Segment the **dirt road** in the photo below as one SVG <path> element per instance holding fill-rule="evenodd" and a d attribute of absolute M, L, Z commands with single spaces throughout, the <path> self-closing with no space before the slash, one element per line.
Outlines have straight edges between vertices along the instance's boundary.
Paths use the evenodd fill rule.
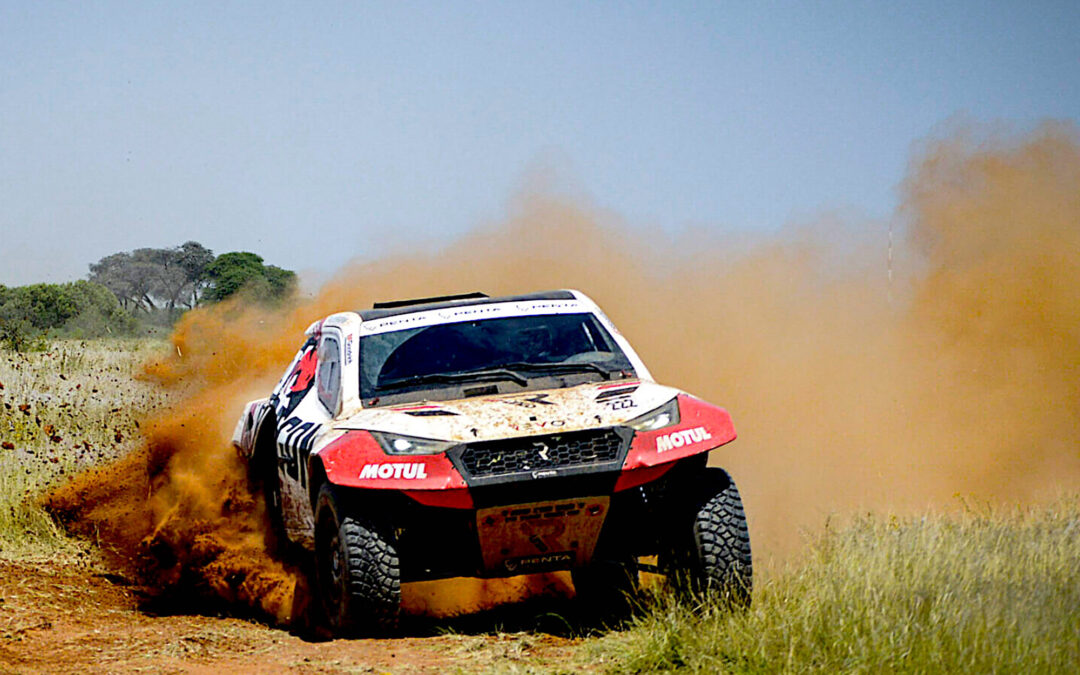
<path fill-rule="evenodd" d="M 474 618 L 469 626 L 446 633 L 433 624 L 408 626 L 405 638 L 389 639 L 321 640 L 240 618 L 183 612 L 176 607 L 156 606 L 120 577 L 100 572 L 85 564 L 39 564 L 0 562 L 0 672 L 250 672 L 273 673 L 312 672 L 386 672 L 419 673 L 468 672 L 545 672 L 582 669 L 581 638 L 563 637 L 535 630 L 505 633 L 495 629 L 507 625 L 508 615 Z"/>

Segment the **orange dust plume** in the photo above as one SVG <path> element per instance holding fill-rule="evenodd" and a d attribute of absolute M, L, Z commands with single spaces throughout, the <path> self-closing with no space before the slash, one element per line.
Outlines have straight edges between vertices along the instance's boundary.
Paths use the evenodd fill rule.
<path fill-rule="evenodd" d="M 657 378 L 729 408 L 741 436 L 711 457 L 734 474 L 746 503 L 758 558 L 791 552 L 802 529 L 818 528 L 829 515 L 858 509 L 917 510 L 954 505 L 956 494 L 1002 500 L 1034 500 L 1080 486 L 1080 139 L 1074 127 L 1049 124 L 1025 135 L 990 135 L 964 128 L 925 143 L 902 187 L 902 206 L 891 222 L 897 233 L 895 253 L 888 250 L 889 223 L 825 218 L 768 236 L 730 241 L 715 233 L 688 232 L 679 236 L 628 226 L 612 214 L 539 190 L 525 190 L 502 222 L 488 224 L 437 254 L 421 252 L 350 266 L 325 285 L 317 297 L 271 311 L 236 302 L 190 311 L 174 330 L 176 353 L 147 371 L 185 394 L 169 413 L 147 424 L 147 448 L 117 465 L 86 475 L 51 497 L 56 513 L 135 563 L 164 588 L 192 588 L 287 619 L 299 575 L 266 553 L 262 506 L 246 492 L 244 469 L 227 441 L 245 400 L 266 395 L 301 342 L 307 324 L 335 310 L 370 308 L 372 301 L 482 290 L 492 295 L 571 286 L 592 295 L 636 346 Z M 493 583 L 431 585 L 412 589 L 410 605 L 446 613 L 528 593 L 528 582 L 512 588 Z"/>

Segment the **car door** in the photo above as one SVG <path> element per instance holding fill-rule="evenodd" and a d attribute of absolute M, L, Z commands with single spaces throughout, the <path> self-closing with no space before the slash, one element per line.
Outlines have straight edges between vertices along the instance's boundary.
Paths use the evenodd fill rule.
<path fill-rule="evenodd" d="M 282 514 L 286 530 L 294 540 L 309 530 L 312 516 L 309 494 L 308 460 L 316 439 L 340 406 L 341 349 L 342 339 L 338 330 L 328 328 L 317 332 L 308 340 L 294 366 L 295 376 L 284 378 L 277 408 L 282 414 L 278 421 L 277 450 Z"/>

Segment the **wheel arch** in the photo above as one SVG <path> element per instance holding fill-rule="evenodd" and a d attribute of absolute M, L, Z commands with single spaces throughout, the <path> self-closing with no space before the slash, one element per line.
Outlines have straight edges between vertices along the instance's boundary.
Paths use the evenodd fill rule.
<path fill-rule="evenodd" d="M 313 516 L 317 526 L 320 495 L 324 487 L 333 493 L 334 498 L 340 507 L 348 511 L 391 530 L 399 524 L 399 519 L 393 515 L 401 510 L 402 505 L 412 502 L 397 490 L 376 490 L 338 484 L 330 480 L 323 464 L 322 458 L 318 455 L 314 455 L 309 458 L 309 481 L 308 490 Z"/>
<path fill-rule="evenodd" d="M 324 484 L 328 484 L 333 485 L 329 481 L 322 458 L 318 455 L 311 455 L 308 459 L 308 473 L 309 479 L 308 486 L 309 498 L 312 510 L 313 517 L 317 517 L 317 510 L 320 491 Z"/>
<path fill-rule="evenodd" d="M 277 449 L 276 445 L 277 427 L 276 414 L 271 410 L 264 415 L 256 431 L 250 462 L 253 467 L 262 467 L 269 461 L 273 460 L 272 465 L 276 470 Z"/>

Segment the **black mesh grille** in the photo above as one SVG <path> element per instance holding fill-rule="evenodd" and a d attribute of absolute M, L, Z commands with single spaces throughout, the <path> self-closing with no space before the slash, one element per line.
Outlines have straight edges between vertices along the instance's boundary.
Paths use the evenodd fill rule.
<path fill-rule="evenodd" d="M 559 468 L 586 466 L 594 464 L 613 461 L 619 458 L 622 439 L 612 428 L 541 436 L 506 439 L 472 444 L 465 448 L 461 455 L 461 461 L 468 474 L 475 478 Z"/>

